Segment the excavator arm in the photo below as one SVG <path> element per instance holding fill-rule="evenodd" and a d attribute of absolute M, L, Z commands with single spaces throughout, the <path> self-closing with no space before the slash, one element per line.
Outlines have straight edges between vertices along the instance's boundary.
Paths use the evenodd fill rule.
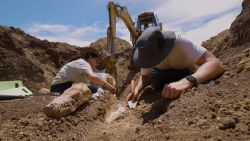
<path fill-rule="evenodd" d="M 108 3 L 109 19 L 109 26 L 107 34 L 108 40 L 108 45 L 107 45 L 111 50 L 111 54 L 114 55 L 115 51 L 114 42 L 116 35 L 116 21 L 117 17 L 121 19 L 122 19 L 123 23 L 124 22 L 128 29 L 130 33 L 132 41 L 133 46 L 134 45 L 136 41 L 139 37 L 139 35 L 134 25 L 133 21 L 128 12 L 127 8 L 125 6 L 121 6 L 118 4 L 113 3 L 115 2 L 110 2 Z"/>
<path fill-rule="evenodd" d="M 115 47 L 116 29 L 116 22 L 117 18 L 120 18 L 125 24 L 129 31 L 131 36 L 132 44 L 134 45 L 136 41 L 139 37 L 139 35 L 134 25 L 133 21 L 128 12 L 127 8 L 116 3 L 116 5 L 114 2 L 110 2 L 108 3 L 109 19 L 109 26 L 107 32 L 107 50 L 111 52 L 105 60 L 106 66 L 108 72 L 112 73 L 113 70 L 115 70 Z"/>

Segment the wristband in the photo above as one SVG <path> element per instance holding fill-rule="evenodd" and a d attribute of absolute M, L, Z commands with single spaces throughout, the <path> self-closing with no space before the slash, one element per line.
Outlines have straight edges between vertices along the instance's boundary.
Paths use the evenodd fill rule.
<path fill-rule="evenodd" d="M 189 75 L 185 77 L 188 81 L 192 83 L 195 88 L 197 85 L 197 79 L 191 75 Z"/>

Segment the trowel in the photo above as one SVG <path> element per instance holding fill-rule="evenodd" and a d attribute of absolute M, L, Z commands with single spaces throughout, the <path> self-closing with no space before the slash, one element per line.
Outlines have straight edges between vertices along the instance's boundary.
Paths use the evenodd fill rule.
<path fill-rule="evenodd" d="M 131 92 L 131 96 L 133 99 L 135 92 L 135 81 L 133 80 L 131 80 L 131 86 L 130 84 L 131 88 L 130 86 L 131 90 L 130 89 Z M 134 102 L 131 100 L 127 102 L 130 109 L 134 109 L 136 106 L 138 102 L 139 101 L 134 101 Z"/>

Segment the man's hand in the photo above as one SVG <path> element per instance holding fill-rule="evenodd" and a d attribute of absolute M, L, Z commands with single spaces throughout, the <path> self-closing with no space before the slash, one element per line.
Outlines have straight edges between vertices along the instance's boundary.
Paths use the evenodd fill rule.
<path fill-rule="evenodd" d="M 127 96 L 126 101 L 131 101 L 131 99 L 133 103 L 137 101 L 138 101 L 139 97 L 140 97 L 138 93 L 133 94 L 131 93 Z"/>
<path fill-rule="evenodd" d="M 151 85 L 146 86 L 143 90 L 142 89 L 139 93 L 138 90 L 134 92 L 136 93 L 133 95 L 130 93 L 127 98 L 126 100 L 128 101 L 132 100 L 132 102 L 135 102 L 139 100 L 142 95 L 147 94 L 153 94 L 154 92 L 154 87 Z"/>
<path fill-rule="evenodd" d="M 139 90 L 135 88 L 134 94 L 131 93 L 127 96 L 126 101 L 131 101 L 131 99 L 133 103 L 139 100 L 139 99 L 141 95 L 142 94 L 138 91 Z"/>
<path fill-rule="evenodd" d="M 165 85 L 162 91 L 162 96 L 166 98 L 175 98 L 179 96 L 182 92 L 191 87 L 192 87 L 192 83 L 190 82 L 185 78 L 184 78 L 179 81 L 168 84 L 165 84 Z"/>
<path fill-rule="evenodd" d="M 140 75 L 140 77 L 138 81 L 136 88 L 135 86 L 135 91 L 134 96 L 131 92 L 126 99 L 128 101 L 132 100 L 132 102 L 134 102 L 138 101 L 142 94 L 142 92 L 141 92 L 144 87 L 142 86 L 146 86 L 150 84 L 151 80 L 151 74 L 147 74 L 149 75 Z"/>

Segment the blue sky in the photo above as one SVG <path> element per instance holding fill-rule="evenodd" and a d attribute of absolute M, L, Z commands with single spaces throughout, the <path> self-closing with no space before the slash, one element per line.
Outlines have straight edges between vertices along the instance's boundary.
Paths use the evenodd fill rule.
<path fill-rule="evenodd" d="M 86 46 L 100 38 L 105 37 L 108 24 L 108 13 L 106 6 L 109 0 L 30 0 L 1 0 L 0 11 L 0 25 L 19 27 L 26 32 L 40 39 L 46 39 L 50 41 L 66 42 L 73 45 Z M 222 31 L 229 28 L 232 22 L 241 11 L 241 4 L 243 0 L 165 0 L 116 0 L 113 2 L 118 2 L 119 4 L 127 7 L 130 15 L 134 20 L 139 13 L 147 11 L 151 11 L 155 12 L 162 23 L 165 30 L 172 30 L 182 34 L 182 35 L 199 44 L 203 41 L 208 39 L 213 36 Z M 118 20 L 117 27 L 117 37 L 130 41 L 129 32 L 121 20 Z"/>

